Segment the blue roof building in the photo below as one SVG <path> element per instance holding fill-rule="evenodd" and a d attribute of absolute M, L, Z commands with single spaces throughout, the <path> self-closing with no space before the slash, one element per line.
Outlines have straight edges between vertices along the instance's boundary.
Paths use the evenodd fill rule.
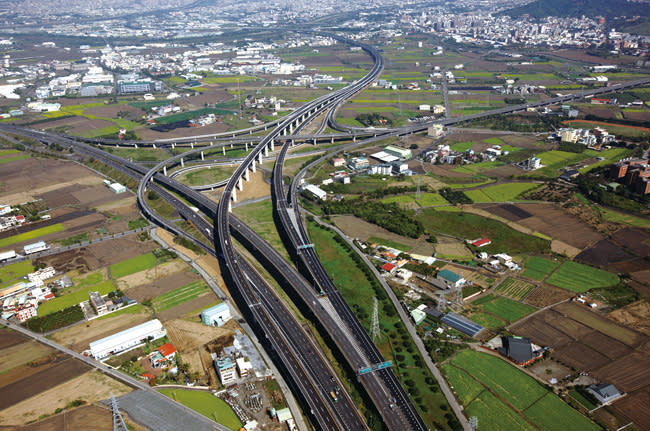
<path fill-rule="evenodd" d="M 462 276 L 455 273 L 446 269 L 442 269 L 444 270 L 439 271 L 436 277 L 440 281 L 444 282 L 447 287 L 452 287 L 450 286 L 458 287 L 462 286 L 465 282 L 465 280 Z"/>
<path fill-rule="evenodd" d="M 225 323 L 232 318 L 230 310 L 228 306 L 225 302 L 219 304 L 204 310 L 201 313 L 201 319 L 204 324 L 212 326 L 221 326 Z"/>

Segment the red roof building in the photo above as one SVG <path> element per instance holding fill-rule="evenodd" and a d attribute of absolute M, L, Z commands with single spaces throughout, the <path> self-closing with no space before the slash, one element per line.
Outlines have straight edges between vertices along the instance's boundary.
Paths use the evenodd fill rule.
<path fill-rule="evenodd" d="M 165 359 L 166 360 L 172 359 L 175 355 L 177 350 L 176 349 L 172 344 L 168 343 L 157 349 Z"/>
<path fill-rule="evenodd" d="M 397 267 L 397 266 L 391 263 L 385 263 L 382 267 L 383 270 L 390 273 L 393 273 Z"/>
<path fill-rule="evenodd" d="M 491 240 L 490 240 L 486 238 L 483 238 L 470 243 L 474 246 L 479 248 L 491 244 Z"/>
<path fill-rule="evenodd" d="M 54 298 L 56 296 L 52 293 L 48 293 L 50 294 L 47 294 L 42 298 L 47 301 L 48 300 L 50 300 Z"/>

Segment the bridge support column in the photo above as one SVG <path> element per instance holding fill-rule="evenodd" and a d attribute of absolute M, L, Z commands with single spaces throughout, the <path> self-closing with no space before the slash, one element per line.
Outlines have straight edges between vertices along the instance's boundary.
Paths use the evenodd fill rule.
<path fill-rule="evenodd" d="M 252 135 L 252 130 L 249 130 L 249 134 Z"/>
<path fill-rule="evenodd" d="M 180 159 L 181 167 L 184 167 L 184 159 L 182 158 Z"/>
<path fill-rule="evenodd" d="M 256 171 L 256 161 L 254 158 L 251 164 L 251 169 L 254 174 Z"/>
<path fill-rule="evenodd" d="M 261 151 L 258 155 L 258 161 L 261 165 L 262 163 L 262 156 Z"/>
<path fill-rule="evenodd" d="M 232 202 L 237 202 L 237 196 L 236 189 L 233 189 L 231 193 L 231 196 Z"/>
<path fill-rule="evenodd" d="M 156 149 L 157 147 L 155 143 L 151 144 L 153 145 L 153 149 Z"/>
<path fill-rule="evenodd" d="M 333 138 L 332 136 L 330 141 L 332 145 L 334 142 L 334 137 Z"/>
<path fill-rule="evenodd" d="M 270 150 L 273 151 L 274 151 L 274 142 L 273 138 L 270 142 Z"/>
<path fill-rule="evenodd" d="M 269 150 L 268 146 L 265 146 L 264 149 L 264 156 L 267 157 L 268 157 Z"/>
<path fill-rule="evenodd" d="M 119 148 L 119 144 L 116 144 L 116 147 Z"/>
<path fill-rule="evenodd" d="M 239 177 L 238 182 L 238 187 L 240 191 L 243 191 L 243 181 L 242 177 Z"/>
<path fill-rule="evenodd" d="M 167 175 L 167 170 L 166 166 L 163 166 L 163 173 L 166 177 Z"/>
<path fill-rule="evenodd" d="M 295 140 L 293 139 L 291 139 L 290 144 L 291 147 L 294 147 L 295 145 Z"/>
<path fill-rule="evenodd" d="M 201 158 L 201 160 L 204 161 L 204 152 L 202 151 L 200 152 Z"/>
<path fill-rule="evenodd" d="M 172 142 L 171 146 L 173 150 L 175 147 L 175 143 Z"/>
<path fill-rule="evenodd" d="M 247 168 L 245 171 L 245 177 L 244 177 L 247 182 L 250 181 L 250 176 L 249 171 Z"/>
<path fill-rule="evenodd" d="M 353 142 L 356 142 L 356 135 L 354 135 L 353 138 Z"/>
<path fill-rule="evenodd" d="M 225 157 L 226 153 L 225 146 L 222 147 L 222 152 Z"/>
<path fill-rule="evenodd" d="M 317 143 L 317 139 L 315 138 L 313 138 L 313 145 L 315 146 Z"/>
<path fill-rule="evenodd" d="M 232 133 L 232 138 L 235 138 L 236 134 L 234 133 Z"/>
<path fill-rule="evenodd" d="M 194 144 L 195 143 L 191 142 L 190 141 L 191 149 L 194 149 Z"/>
<path fill-rule="evenodd" d="M 134 144 L 134 148 L 137 149 L 138 147 L 138 145 L 136 144 Z"/>
<path fill-rule="evenodd" d="M 228 202 L 228 212 L 230 212 L 231 214 L 232 210 L 232 203 L 230 202 Z"/>
<path fill-rule="evenodd" d="M 267 126 L 265 124 L 264 129 L 265 132 L 267 130 Z"/>
<path fill-rule="evenodd" d="M 230 146 L 230 148 L 233 148 L 233 144 L 231 141 Z"/>
<path fill-rule="evenodd" d="M 248 151 L 248 142 L 245 143 L 245 149 L 247 153 Z"/>

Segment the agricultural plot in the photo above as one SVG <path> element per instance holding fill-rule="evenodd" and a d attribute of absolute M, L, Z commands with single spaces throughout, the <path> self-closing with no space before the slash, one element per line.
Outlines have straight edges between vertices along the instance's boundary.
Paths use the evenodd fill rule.
<path fill-rule="evenodd" d="M 8 265 L 0 268 L 0 288 L 10 285 L 17 281 L 26 275 L 34 270 L 34 269 L 30 260 L 23 261 Z"/>
<path fill-rule="evenodd" d="M 485 187 L 480 189 L 465 191 L 465 195 L 469 197 L 474 203 L 502 202 L 507 202 L 516 200 L 520 195 L 539 187 L 539 184 L 525 183 L 510 183 Z"/>
<path fill-rule="evenodd" d="M 534 307 L 506 298 L 490 294 L 482 298 L 474 303 L 484 310 L 486 312 L 490 313 L 507 322 L 514 322 L 536 310 Z"/>
<path fill-rule="evenodd" d="M 454 388 L 460 401 L 464 404 L 469 415 L 476 416 L 486 429 L 512 430 L 536 429 L 525 420 L 526 417 L 541 429 L 560 430 L 598 430 L 598 426 L 563 402 L 559 397 L 543 388 L 536 380 L 499 358 L 470 350 L 463 350 L 452 361 L 443 367 L 446 377 Z M 487 389 L 480 392 L 479 383 Z M 509 407 L 505 402 L 511 404 L 514 408 Z"/>
<path fill-rule="evenodd" d="M 396 203 L 411 207 L 415 205 L 422 207 L 438 206 L 443 205 L 449 205 L 449 202 L 438 193 L 425 192 L 420 194 L 420 199 L 417 199 L 415 194 L 401 195 L 388 197 L 381 200 L 382 203 Z"/>
<path fill-rule="evenodd" d="M 474 313 L 470 316 L 470 320 L 488 329 L 492 330 L 496 330 L 501 328 L 507 325 L 505 321 L 491 314 L 482 312 L 477 312 L 479 313 Z"/>
<path fill-rule="evenodd" d="M 535 286 L 522 280 L 518 280 L 508 277 L 494 290 L 503 295 L 507 296 L 516 300 L 520 300 L 526 297 L 535 287 Z"/>
<path fill-rule="evenodd" d="M 454 151 L 463 152 L 464 152 L 472 148 L 475 144 L 474 142 L 459 142 L 450 145 L 450 149 Z"/>
<path fill-rule="evenodd" d="M 544 430 L 553 431 L 575 430 L 596 431 L 602 428 L 575 410 L 571 408 L 555 395 L 550 393 L 524 411 L 525 415 Z"/>
<path fill-rule="evenodd" d="M 536 280 L 541 281 L 543 280 L 559 266 L 559 262 L 555 262 L 541 257 L 532 256 L 525 260 L 524 265 L 525 271 L 521 274 L 525 277 Z"/>
<path fill-rule="evenodd" d="M 538 169 L 527 175 L 545 175 L 551 177 L 560 175 L 559 169 L 589 157 L 588 155 L 556 150 L 554 150 L 536 154 L 540 159 L 541 164 L 545 167 Z"/>
<path fill-rule="evenodd" d="M 80 303 L 89 299 L 89 291 L 96 291 L 103 295 L 105 295 L 115 290 L 115 286 L 111 280 L 107 280 L 100 283 L 89 287 L 79 288 L 72 291 L 64 292 L 63 295 L 46 302 L 39 306 L 38 311 L 38 316 L 44 316 Z"/>
<path fill-rule="evenodd" d="M 141 271 L 152 268 L 156 265 L 157 259 L 152 253 L 148 253 L 111 265 L 110 266 L 110 272 L 112 277 L 116 279 Z"/>
<path fill-rule="evenodd" d="M 152 301 L 153 305 L 157 312 L 161 312 L 199 297 L 209 292 L 201 279 L 179 288 L 171 291 L 157 297 Z"/>
<path fill-rule="evenodd" d="M 32 230 L 31 231 L 1 239 L 0 240 L 0 247 L 5 247 L 9 246 L 13 244 L 19 243 L 31 240 L 50 234 L 58 232 L 65 230 L 63 224 L 58 223 L 52 225 Z"/>
<path fill-rule="evenodd" d="M 614 274 L 574 262 L 569 261 L 564 263 L 554 272 L 550 276 L 547 280 L 549 284 L 566 289 L 571 291 L 580 293 L 595 288 L 600 288 L 614 286 L 619 282 L 619 278 Z"/>
<path fill-rule="evenodd" d="M 165 395 L 207 417 L 220 423 L 233 430 L 238 430 L 243 426 L 233 411 L 226 402 L 215 396 L 209 392 L 195 391 L 176 389 L 161 389 L 160 392 Z"/>

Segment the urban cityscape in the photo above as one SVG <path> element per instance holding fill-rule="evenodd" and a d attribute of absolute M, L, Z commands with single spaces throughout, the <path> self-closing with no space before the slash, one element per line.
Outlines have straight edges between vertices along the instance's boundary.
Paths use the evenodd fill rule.
<path fill-rule="evenodd" d="M 650 93 L 650 1 L 646 0 L 434 0 L 276 1 L 185 0 L 99 1 L 73 0 L 7 0 L 0 5 L 0 387 L 0 428 L 13 430 L 302 431 L 650 430 Z"/>

